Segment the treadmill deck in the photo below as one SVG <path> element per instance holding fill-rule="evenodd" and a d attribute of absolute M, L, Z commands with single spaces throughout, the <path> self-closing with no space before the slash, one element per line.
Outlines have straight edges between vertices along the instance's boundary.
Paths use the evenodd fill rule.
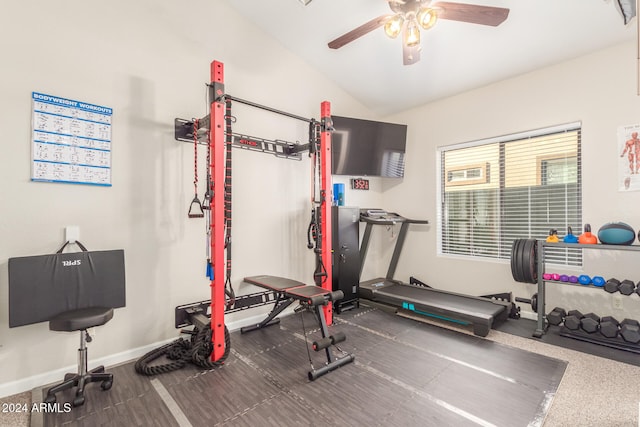
<path fill-rule="evenodd" d="M 393 280 L 379 278 L 360 283 L 360 297 L 374 301 L 389 304 L 396 307 L 409 310 L 419 314 L 464 324 L 472 324 L 475 335 L 486 336 L 491 328 L 495 320 L 505 320 L 508 316 L 508 311 L 505 303 L 498 301 L 408 284 Z"/>

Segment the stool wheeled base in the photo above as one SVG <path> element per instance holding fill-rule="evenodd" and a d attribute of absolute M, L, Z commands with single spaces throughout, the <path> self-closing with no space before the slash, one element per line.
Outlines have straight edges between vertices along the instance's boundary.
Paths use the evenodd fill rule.
<path fill-rule="evenodd" d="M 65 375 L 63 382 L 50 388 L 47 392 L 47 396 L 43 402 L 48 404 L 57 402 L 55 394 L 61 391 L 76 387 L 77 386 L 76 395 L 72 402 L 74 407 L 83 405 L 85 401 L 84 392 L 85 387 L 87 383 L 102 381 L 101 386 L 102 390 L 108 390 L 112 387 L 113 381 L 113 374 L 108 373 L 104 373 L 104 366 L 99 366 L 82 375 L 78 373 L 69 373 Z"/>

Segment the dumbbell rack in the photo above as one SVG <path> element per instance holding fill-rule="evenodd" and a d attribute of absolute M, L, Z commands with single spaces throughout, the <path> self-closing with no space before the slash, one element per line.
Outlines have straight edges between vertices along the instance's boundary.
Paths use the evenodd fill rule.
<path fill-rule="evenodd" d="M 627 342 L 619 336 L 614 338 L 610 338 L 600 337 L 599 334 L 590 334 L 581 330 L 571 330 L 561 325 L 560 332 L 561 336 L 575 339 L 595 344 L 639 354 L 640 354 L 640 345 Z"/>
<path fill-rule="evenodd" d="M 596 244 L 576 244 L 559 242 L 557 243 L 551 243 L 544 240 L 537 240 L 537 281 L 538 291 L 537 327 L 533 334 L 534 337 L 541 338 L 546 332 L 547 326 L 545 320 L 546 307 L 545 288 L 546 282 L 558 282 L 553 280 L 546 280 L 542 277 L 545 271 L 545 248 L 572 248 L 606 250 L 629 251 L 640 251 L 640 245 L 618 245 Z M 585 287 L 592 287 L 598 289 L 602 288 L 591 285 L 582 285 L 577 283 L 561 282 L 565 285 L 569 285 Z M 576 336 L 575 338 L 581 339 Z"/>

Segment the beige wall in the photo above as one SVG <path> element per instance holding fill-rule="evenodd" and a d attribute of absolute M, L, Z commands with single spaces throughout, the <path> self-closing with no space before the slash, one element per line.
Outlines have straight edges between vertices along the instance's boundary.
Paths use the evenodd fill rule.
<path fill-rule="evenodd" d="M 90 359 L 133 357 L 136 350 L 179 336 L 173 325 L 174 306 L 209 298 L 209 286 L 205 273 L 205 221 L 187 219 L 186 213 L 193 194 L 193 147 L 173 139 L 173 118 L 201 117 L 207 113 L 205 83 L 209 81 L 209 65 L 213 59 L 224 62 L 227 93 L 307 117 L 319 118 L 321 101 L 330 100 L 335 114 L 370 117 L 370 113 L 336 86 L 239 17 L 225 2 L 217 0 L 195 0 L 188 3 L 155 0 L 98 2 L 36 0 L 6 4 L 0 16 L 0 54 L 2 61 L 0 124 L 2 131 L 0 181 L 0 363 L 0 396 L 61 379 L 65 368 L 75 364 L 78 335 L 50 332 L 46 323 L 8 329 L 8 258 L 51 253 L 63 244 L 65 225 L 77 225 L 80 230 L 80 239 L 90 250 L 124 248 L 126 257 L 127 307 L 117 310 L 110 324 L 97 328 L 97 336 L 90 346 Z M 272 274 L 312 282 L 313 254 L 306 247 L 306 230 L 310 215 L 308 157 L 298 162 L 279 159 L 272 156 L 234 149 L 234 267 L 232 279 L 238 293 L 254 291 L 240 282 L 244 275 Z M 111 188 L 30 182 L 31 95 L 32 91 L 113 107 L 112 164 L 113 184 Z M 261 137 L 306 142 L 308 131 L 304 123 L 235 105 L 233 112 L 238 120 L 233 130 Z M 204 150 L 200 150 L 200 183 L 204 183 Z M 259 314 L 255 311 L 228 318 L 231 322 Z M 376 203 L 380 186 L 366 195 Z"/>
<path fill-rule="evenodd" d="M 636 51 L 633 43 L 617 46 L 537 71 L 394 115 L 388 119 L 402 121 L 409 124 L 406 173 L 403 185 L 385 188 L 384 203 L 410 216 L 431 219 L 431 226 L 414 226 L 414 232 L 409 234 L 396 276 L 406 281 L 411 274 L 436 287 L 464 293 L 479 294 L 512 290 L 516 296 L 528 297 L 535 292 L 535 286 L 513 282 L 508 262 L 471 260 L 437 255 L 437 201 L 436 147 L 494 137 L 578 121 L 582 121 L 583 218 L 585 223 L 591 223 L 595 231 L 605 222 L 624 221 L 640 229 L 640 212 L 635 208 L 640 202 L 640 192 L 618 193 L 618 171 L 617 128 L 622 125 L 639 123 L 640 99 L 636 94 Z M 557 305 L 586 312 L 593 311 L 601 315 L 611 314 L 617 317 L 640 317 L 640 298 L 636 295 L 624 298 L 624 311 L 613 311 L 610 295 L 596 289 L 554 285 L 548 287 L 550 309 Z M 640 280 L 640 276 L 633 268 L 640 260 L 640 254 L 586 250 L 583 270 L 569 274 L 584 274 Z M 562 272 L 557 267 L 549 271 Z"/>

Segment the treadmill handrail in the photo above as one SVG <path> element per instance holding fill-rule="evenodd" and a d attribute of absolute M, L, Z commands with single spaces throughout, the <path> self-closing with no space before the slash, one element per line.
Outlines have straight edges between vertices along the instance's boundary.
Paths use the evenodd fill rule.
<path fill-rule="evenodd" d="M 400 222 L 401 228 L 398 237 L 396 241 L 393 253 L 387 273 L 385 277 L 392 280 L 393 278 L 408 229 L 409 224 L 429 224 L 429 220 L 416 220 L 403 217 L 395 213 L 388 215 L 394 215 L 395 219 L 383 218 L 377 215 L 372 217 L 367 215 L 361 210 L 360 221 L 367 223 L 360 248 L 360 258 L 361 262 L 360 269 L 360 277 L 362 273 L 367 253 L 372 229 L 374 225 L 394 225 Z"/>

